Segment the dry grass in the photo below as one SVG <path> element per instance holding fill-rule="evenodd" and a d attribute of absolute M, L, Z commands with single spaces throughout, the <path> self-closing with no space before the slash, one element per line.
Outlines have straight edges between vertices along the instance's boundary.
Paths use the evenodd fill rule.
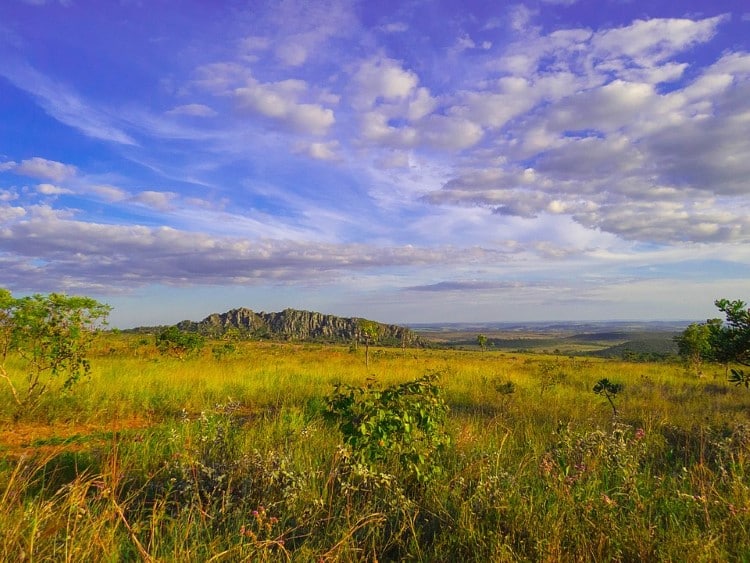
<path fill-rule="evenodd" d="M 363 350 L 308 344 L 242 343 L 234 356 L 217 362 L 207 349 L 200 357 L 184 361 L 159 356 L 152 344 L 131 335 L 110 335 L 94 353 L 91 377 L 68 395 L 48 396 L 38 410 L 17 424 L 11 424 L 11 397 L 0 388 L 0 560 L 87 561 L 141 560 L 234 561 L 495 560 L 739 560 L 750 557 L 750 393 L 729 386 L 720 367 L 698 380 L 677 364 L 636 363 L 536 354 L 460 351 L 375 349 L 366 368 Z M 335 383 L 389 385 L 434 372 L 441 373 L 441 386 L 452 411 L 447 425 L 453 445 L 440 459 L 444 473 L 423 487 L 410 487 L 397 467 L 356 468 L 349 464 L 336 428 L 320 416 Z M 607 402 L 590 390 L 602 377 L 626 385 L 616 400 L 620 415 L 615 419 Z"/>

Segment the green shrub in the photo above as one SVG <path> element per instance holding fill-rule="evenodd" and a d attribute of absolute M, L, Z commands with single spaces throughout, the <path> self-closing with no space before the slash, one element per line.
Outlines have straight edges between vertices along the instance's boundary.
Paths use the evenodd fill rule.
<path fill-rule="evenodd" d="M 429 374 L 416 380 L 379 389 L 370 384 L 365 387 L 355 387 L 337 383 L 333 395 L 329 397 L 327 415 L 339 422 L 339 428 L 354 460 L 370 468 L 377 463 L 397 460 L 403 469 L 421 483 L 441 471 L 435 455 L 449 444 L 450 439 L 443 427 L 448 410 L 448 406 L 442 396 L 437 374 Z"/>

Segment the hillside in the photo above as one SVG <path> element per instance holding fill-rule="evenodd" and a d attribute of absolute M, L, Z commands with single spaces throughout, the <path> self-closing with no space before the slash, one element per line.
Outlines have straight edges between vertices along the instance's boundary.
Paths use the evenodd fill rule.
<path fill-rule="evenodd" d="M 258 313 L 246 308 L 237 308 L 224 313 L 214 313 L 198 322 L 186 320 L 176 324 L 182 330 L 195 332 L 212 337 L 219 337 L 231 330 L 235 330 L 248 337 L 301 341 L 333 342 L 344 343 L 362 340 L 361 322 L 366 319 L 340 317 L 316 312 L 287 309 L 280 312 Z M 402 346 L 419 347 L 425 344 L 415 332 L 401 326 L 378 323 L 374 323 L 379 331 L 378 344 L 389 346 Z"/>

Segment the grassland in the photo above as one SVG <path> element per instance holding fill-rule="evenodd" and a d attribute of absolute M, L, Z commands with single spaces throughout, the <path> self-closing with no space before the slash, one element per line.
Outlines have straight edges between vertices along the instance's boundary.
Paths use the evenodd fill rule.
<path fill-rule="evenodd" d="M 0 389 L 0 559 L 10 561 L 389 561 L 581 561 L 715 561 L 750 560 L 750 392 L 729 386 L 722 367 L 711 366 L 697 379 L 677 363 L 632 363 L 606 359 L 492 351 L 371 349 L 370 365 L 365 367 L 364 352 L 337 346 L 263 342 L 242 343 L 233 355 L 217 361 L 207 348 L 201 356 L 183 361 L 161 356 L 142 335 L 106 335 L 92 355 L 92 375 L 68 393 L 50 395 L 15 423 L 9 391 Z M 441 390 L 451 409 L 445 428 L 452 442 L 433 462 L 443 470 L 425 481 L 416 481 L 397 464 L 386 460 L 370 466 L 353 463 L 335 423 L 323 416 L 335 384 L 386 386 L 418 378 L 427 373 L 439 373 Z M 615 400 L 619 415 L 591 387 L 603 377 L 625 385 Z"/>

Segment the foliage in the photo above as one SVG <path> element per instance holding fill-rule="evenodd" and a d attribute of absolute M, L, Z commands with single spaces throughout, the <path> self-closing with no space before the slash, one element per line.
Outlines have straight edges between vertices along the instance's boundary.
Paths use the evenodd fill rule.
<path fill-rule="evenodd" d="M 711 330 L 711 348 L 716 360 L 728 366 L 731 362 L 750 367 L 750 310 L 744 301 L 740 300 L 731 301 L 727 299 L 721 299 L 714 302 L 718 309 L 725 314 L 725 323 L 715 322 L 709 325 Z M 730 382 L 750 388 L 750 374 L 746 374 L 743 369 L 732 369 L 729 378 Z"/>
<path fill-rule="evenodd" d="M 226 342 L 226 341 L 214 345 L 211 349 L 212 354 L 214 358 L 218 361 L 224 360 L 237 353 L 237 345 L 233 342 Z"/>
<path fill-rule="evenodd" d="M 68 390 L 91 370 L 87 355 L 98 327 L 105 323 L 110 307 L 90 298 L 52 293 L 48 295 L 37 294 L 21 298 L 13 298 L 9 291 L 0 288 L 0 374 L 9 385 L 18 409 L 16 417 L 35 408 L 41 397 L 57 383 L 57 391 Z M 23 362 L 21 369 L 25 372 L 24 385 L 20 390 L 15 386 L 5 367 L 10 352 L 15 352 Z"/>
<path fill-rule="evenodd" d="M 675 341 L 678 347 L 678 352 L 680 356 L 690 368 L 694 371 L 696 375 L 700 375 L 702 363 L 706 360 L 710 360 L 713 356 L 712 351 L 711 339 L 715 329 L 715 324 L 712 320 L 707 323 L 692 323 L 679 335 L 675 337 Z"/>
<path fill-rule="evenodd" d="M 731 361 L 750 367 L 750 310 L 744 301 L 738 300 L 732 301 L 725 299 L 721 299 L 714 302 L 718 309 L 726 315 L 725 323 L 714 330 L 712 346 L 724 357 Z"/>
<path fill-rule="evenodd" d="M 175 326 L 170 326 L 156 335 L 156 345 L 160 353 L 174 356 L 181 360 L 197 354 L 203 347 L 205 341 L 203 337 L 196 333 L 183 331 Z"/>
<path fill-rule="evenodd" d="M 732 369 L 728 378 L 730 382 L 735 384 L 737 386 L 743 385 L 750 390 L 750 371 L 748 374 L 744 370 L 736 369 Z"/>
<path fill-rule="evenodd" d="M 618 413 L 614 401 L 615 396 L 622 391 L 624 387 L 623 384 L 609 381 L 606 377 L 597 382 L 593 388 L 593 392 L 598 395 L 604 396 L 612 407 L 615 417 Z"/>
<path fill-rule="evenodd" d="M 477 336 L 477 342 L 480 347 L 481 351 L 484 352 L 486 348 L 488 340 L 485 334 L 480 334 L 478 335 Z"/>
<path fill-rule="evenodd" d="M 365 344 L 365 352 L 366 366 L 369 366 L 369 349 L 370 345 L 376 343 L 380 334 L 380 325 L 376 322 L 363 319 L 359 319 L 359 324 L 360 334 Z"/>
<path fill-rule="evenodd" d="M 350 448 L 354 459 L 368 467 L 380 462 L 385 462 L 395 458 L 418 481 L 425 481 L 441 471 L 436 455 L 451 442 L 443 427 L 448 409 L 437 384 L 438 374 L 429 374 L 419 379 L 378 389 L 371 385 L 360 387 L 338 384 L 328 400 L 328 415 L 337 421 L 346 445 Z"/>

